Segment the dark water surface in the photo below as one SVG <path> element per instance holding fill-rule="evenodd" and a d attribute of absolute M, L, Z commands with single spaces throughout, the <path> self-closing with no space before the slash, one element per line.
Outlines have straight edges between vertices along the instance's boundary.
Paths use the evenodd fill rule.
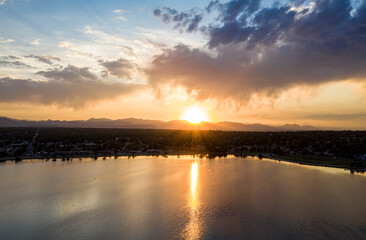
<path fill-rule="evenodd" d="M 259 160 L 255 158 L 240 158 L 232 157 L 210 160 L 185 156 L 179 158 L 171 156 L 167 158 L 144 157 L 112 159 L 93 161 L 89 159 L 70 162 L 29 162 L 0 164 L 0 239 L 366 239 L 366 175 L 355 174 L 339 169 L 306 166 L 269 160 Z"/>

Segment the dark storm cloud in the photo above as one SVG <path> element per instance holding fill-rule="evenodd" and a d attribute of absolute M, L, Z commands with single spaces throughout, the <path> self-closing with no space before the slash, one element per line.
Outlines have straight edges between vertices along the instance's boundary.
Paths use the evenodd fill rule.
<path fill-rule="evenodd" d="M 255 0 L 235 0 L 225 3 L 221 3 L 218 1 L 211 1 L 207 7 L 206 6 L 206 11 L 209 13 L 215 10 L 219 11 L 219 16 L 218 18 L 223 22 L 231 22 L 236 20 L 237 19 L 241 20 L 239 21 L 244 21 L 245 19 L 246 18 L 259 9 L 261 1 Z"/>
<path fill-rule="evenodd" d="M 172 22 L 174 23 L 174 27 L 175 29 L 184 30 L 188 32 L 192 32 L 198 29 L 198 26 L 202 20 L 203 16 L 203 12 L 197 9 L 192 9 L 185 12 L 178 12 L 177 10 L 166 7 L 162 7 L 164 8 L 152 10 L 153 15 L 160 18 L 163 22 L 168 23 Z"/>
<path fill-rule="evenodd" d="M 100 60 L 99 63 L 107 69 L 109 73 L 117 77 L 125 79 L 129 79 L 133 78 L 133 76 L 137 69 L 137 64 L 134 63 L 126 59 L 120 58 L 112 61 L 106 61 Z"/>
<path fill-rule="evenodd" d="M 73 66 L 69 66 L 61 69 L 37 72 L 48 79 L 45 81 L 37 81 L 30 79 L 26 79 L 0 78 L 0 102 L 15 102 L 38 103 L 46 105 L 54 105 L 62 107 L 81 108 L 87 104 L 109 99 L 112 99 L 125 94 L 128 94 L 135 90 L 139 86 L 133 85 L 128 85 L 118 82 L 102 81 L 87 68 L 80 68 Z"/>
<path fill-rule="evenodd" d="M 221 44 L 226 44 L 242 42 L 247 42 L 247 47 L 252 48 L 259 44 L 269 45 L 275 43 L 281 36 L 281 34 L 288 30 L 295 17 L 296 13 L 295 11 L 291 11 L 289 6 L 284 6 L 277 8 L 266 8 L 259 11 L 253 18 L 250 25 L 246 23 L 249 16 L 248 11 L 244 11 L 243 15 L 237 16 L 237 12 L 231 12 L 223 15 L 223 26 L 211 26 L 208 31 L 210 38 L 208 44 L 211 48 L 216 47 Z"/>
<path fill-rule="evenodd" d="M 41 62 L 51 65 L 53 64 L 53 61 L 61 61 L 61 59 L 60 58 L 48 55 L 29 55 L 24 57 L 29 58 L 33 58 Z"/>
<path fill-rule="evenodd" d="M 146 71 L 150 83 L 155 86 L 163 84 L 179 85 L 196 92 L 198 98 L 219 97 L 230 97 L 245 101 L 257 93 L 275 97 L 285 89 L 298 86 L 309 85 L 317 85 L 322 83 L 352 79 L 365 82 L 366 74 L 366 2 L 362 1 L 356 11 L 351 15 L 352 8 L 349 0 L 326 0 L 304 1 L 292 1 L 284 5 L 276 4 L 268 8 L 260 8 L 260 1 L 242 0 L 236 0 L 223 3 L 216 1 L 210 3 L 205 9 L 206 13 L 217 13 L 217 22 L 201 27 L 207 30 L 203 33 L 208 37 L 207 45 L 210 51 L 205 51 L 201 49 L 193 49 L 188 46 L 180 45 L 170 49 L 165 49 L 161 55 L 155 56 L 151 65 Z"/>

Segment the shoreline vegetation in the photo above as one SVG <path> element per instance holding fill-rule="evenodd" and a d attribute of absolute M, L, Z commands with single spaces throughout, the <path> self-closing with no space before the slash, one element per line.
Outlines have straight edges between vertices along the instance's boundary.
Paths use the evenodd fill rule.
<path fill-rule="evenodd" d="M 328 131 L 272 132 L 245 132 L 210 130 L 173 130 L 139 129 L 71 128 L 43 128 L 17 127 L 15 128 L 0 128 L 0 161 L 13 160 L 17 162 L 26 159 L 44 159 L 49 160 L 60 159 L 64 161 L 81 158 L 116 157 L 123 156 L 127 157 L 144 156 L 193 155 L 203 158 L 225 157 L 232 154 L 237 157 L 256 156 L 260 159 L 263 158 L 309 165 L 348 169 L 352 172 L 366 172 L 366 131 Z"/>

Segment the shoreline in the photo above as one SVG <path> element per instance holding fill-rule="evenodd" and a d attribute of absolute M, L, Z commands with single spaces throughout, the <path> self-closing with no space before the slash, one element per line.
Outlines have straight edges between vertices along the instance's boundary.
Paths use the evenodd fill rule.
<path fill-rule="evenodd" d="M 316 158 L 309 156 L 279 156 L 267 154 L 255 153 L 247 153 L 243 154 L 233 153 L 202 153 L 180 152 L 181 153 L 158 154 L 150 154 L 146 153 L 132 154 L 104 155 L 101 154 L 97 155 L 72 155 L 68 156 L 46 157 L 40 156 L 18 157 L 8 157 L 0 159 L 0 162 L 13 161 L 17 162 L 31 160 L 39 160 L 54 161 L 52 160 L 72 161 L 72 159 L 92 158 L 96 159 L 100 158 L 104 158 L 133 157 L 131 158 L 143 156 L 150 157 L 156 157 L 163 156 L 161 157 L 173 156 L 196 155 L 200 158 L 206 158 L 210 159 L 218 157 L 219 158 L 226 157 L 230 155 L 237 157 L 245 157 L 249 156 L 258 158 L 258 160 L 265 159 L 276 161 L 282 161 L 302 165 L 337 168 L 358 172 L 357 171 L 361 169 L 352 168 L 350 164 L 353 160 L 345 159 Z M 362 172 L 366 171 L 366 169 L 362 169 Z"/>
<path fill-rule="evenodd" d="M 265 159 L 274 160 L 274 161 L 287 162 L 302 165 L 315 166 L 322 167 L 326 167 L 337 168 L 342 169 L 351 170 L 351 168 L 346 166 L 340 166 L 328 164 L 319 164 L 307 162 L 298 161 L 292 160 L 276 157 L 265 156 Z"/>

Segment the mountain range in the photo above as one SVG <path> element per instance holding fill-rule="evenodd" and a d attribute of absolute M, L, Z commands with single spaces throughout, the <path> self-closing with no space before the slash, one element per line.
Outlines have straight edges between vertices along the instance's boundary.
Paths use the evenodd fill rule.
<path fill-rule="evenodd" d="M 316 130 L 320 129 L 310 126 L 302 126 L 295 124 L 288 124 L 280 126 L 273 126 L 256 123 L 254 124 L 246 124 L 242 123 L 225 121 L 219 122 L 205 122 L 195 125 L 183 120 L 162 121 L 160 120 L 150 120 L 131 118 L 113 120 L 105 118 L 93 118 L 86 120 L 65 121 L 55 120 L 36 121 L 22 120 L 4 117 L 0 117 L 0 127 L 62 127 L 85 128 L 122 128 L 155 129 L 174 129 L 189 130 L 193 129 L 198 130 L 213 130 L 236 131 L 303 131 Z"/>

